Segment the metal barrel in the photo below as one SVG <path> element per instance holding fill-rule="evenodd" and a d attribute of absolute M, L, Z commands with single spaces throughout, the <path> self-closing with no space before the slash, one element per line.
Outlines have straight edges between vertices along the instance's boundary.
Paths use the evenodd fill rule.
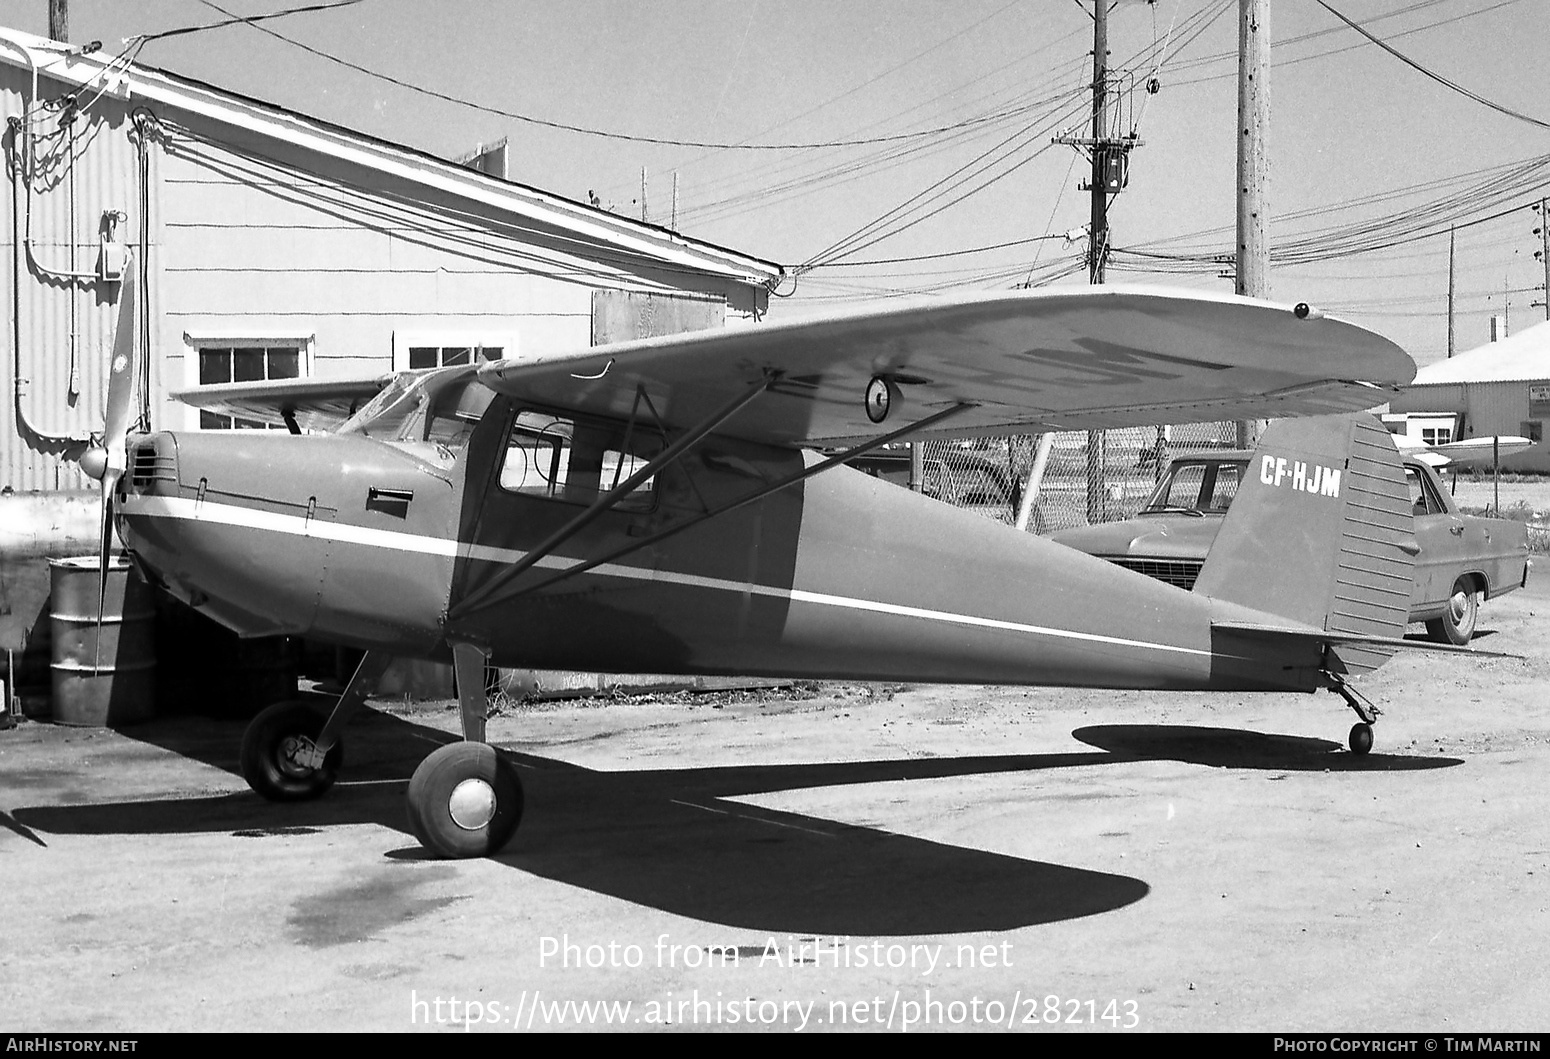
<path fill-rule="evenodd" d="M 99 561 L 96 555 L 50 560 L 53 718 L 56 723 L 100 727 L 130 723 L 152 717 L 155 707 L 155 607 L 152 592 L 125 558 L 112 558 L 106 574 L 106 595 L 99 629 Z"/>

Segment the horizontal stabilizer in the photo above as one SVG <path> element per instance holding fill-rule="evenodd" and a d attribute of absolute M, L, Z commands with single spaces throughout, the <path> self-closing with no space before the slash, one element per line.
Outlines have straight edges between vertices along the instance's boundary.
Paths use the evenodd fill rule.
<path fill-rule="evenodd" d="M 1460 653 L 1474 656 L 1522 659 L 1526 656 L 1512 653 L 1483 650 L 1478 648 L 1374 634 L 1345 633 L 1300 626 L 1283 626 L 1227 620 L 1212 622 L 1212 629 L 1268 638 L 1289 638 L 1329 645 L 1336 644 L 1368 645 L 1385 648 Z"/>

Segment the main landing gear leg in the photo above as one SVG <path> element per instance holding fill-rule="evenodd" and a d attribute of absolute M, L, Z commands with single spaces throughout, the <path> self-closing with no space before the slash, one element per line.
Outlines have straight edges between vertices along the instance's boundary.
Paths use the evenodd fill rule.
<path fill-rule="evenodd" d="M 414 772 L 408 788 L 408 812 L 410 828 L 425 848 L 444 857 L 460 858 L 492 855 L 504 847 L 518 829 L 523 809 L 523 790 L 515 768 L 484 740 L 488 708 L 484 677 L 487 652 L 476 644 L 462 643 L 452 645 L 465 741 L 444 746 L 429 755 Z"/>
<path fill-rule="evenodd" d="M 1374 736 L 1372 728 L 1381 712 L 1374 704 L 1362 697 L 1345 681 L 1335 676 L 1331 689 L 1341 696 L 1361 720 L 1353 726 L 1349 733 L 1348 744 L 1352 753 L 1358 755 L 1366 755 L 1372 748 Z"/>
<path fill-rule="evenodd" d="M 255 717 L 244 733 L 240 758 L 242 774 L 253 790 L 271 801 L 300 801 L 318 797 L 332 786 L 342 763 L 343 749 L 339 735 L 345 723 L 362 705 L 393 658 L 390 654 L 370 650 L 363 658 L 333 710 L 328 715 L 306 700 L 291 700 L 273 704 Z"/>

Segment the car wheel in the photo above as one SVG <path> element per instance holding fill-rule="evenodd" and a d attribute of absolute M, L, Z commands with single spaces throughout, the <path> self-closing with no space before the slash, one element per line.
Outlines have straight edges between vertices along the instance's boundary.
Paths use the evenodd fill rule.
<path fill-rule="evenodd" d="M 1479 595 L 1470 577 L 1461 577 L 1455 582 L 1443 616 L 1427 621 L 1427 628 L 1430 638 L 1437 642 L 1465 646 L 1473 636 L 1478 618 Z"/>

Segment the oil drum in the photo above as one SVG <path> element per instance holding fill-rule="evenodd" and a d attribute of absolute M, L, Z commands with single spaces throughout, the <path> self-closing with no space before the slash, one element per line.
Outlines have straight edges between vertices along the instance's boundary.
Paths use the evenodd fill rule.
<path fill-rule="evenodd" d="M 99 560 L 96 555 L 50 560 L 53 721 L 64 724 L 101 727 L 130 723 L 152 717 L 155 706 L 155 675 L 154 596 L 126 558 L 110 558 L 106 579 L 106 595 L 99 624 Z"/>

